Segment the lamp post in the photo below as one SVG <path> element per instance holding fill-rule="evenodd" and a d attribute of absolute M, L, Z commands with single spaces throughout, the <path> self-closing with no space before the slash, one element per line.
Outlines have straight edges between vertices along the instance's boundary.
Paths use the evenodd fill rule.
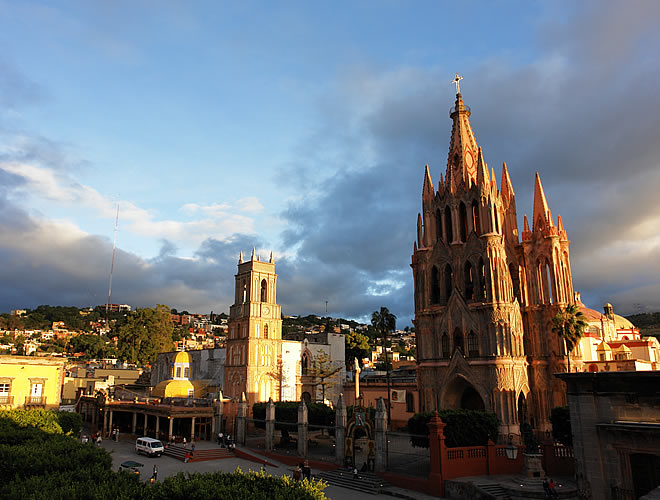
<path fill-rule="evenodd" d="M 516 460 L 518 453 L 518 447 L 513 444 L 513 434 L 509 434 L 507 447 L 505 448 L 505 452 L 508 459 L 511 460 Z"/>

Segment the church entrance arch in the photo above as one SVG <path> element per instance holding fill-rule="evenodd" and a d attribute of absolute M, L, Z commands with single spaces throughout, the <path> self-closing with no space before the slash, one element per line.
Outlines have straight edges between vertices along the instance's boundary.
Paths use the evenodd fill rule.
<path fill-rule="evenodd" d="M 355 406 L 353 415 L 347 423 L 345 442 L 345 464 L 353 467 L 362 468 L 365 463 L 370 471 L 374 471 L 375 461 L 375 451 L 374 428 L 372 420 L 369 416 L 365 408 L 361 406 Z"/>
<path fill-rule="evenodd" d="M 479 392 L 468 380 L 461 376 L 457 376 L 446 386 L 443 397 L 442 407 L 456 409 L 467 409 L 484 411 L 485 407 L 484 400 Z"/>

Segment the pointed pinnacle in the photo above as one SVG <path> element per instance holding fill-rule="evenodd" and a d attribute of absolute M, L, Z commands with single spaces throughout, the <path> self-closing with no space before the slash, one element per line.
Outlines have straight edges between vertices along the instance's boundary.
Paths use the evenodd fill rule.
<path fill-rule="evenodd" d="M 243 253 L 241 250 L 239 254 L 239 259 L 238 263 L 241 264 L 243 263 Z"/>
<path fill-rule="evenodd" d="M 270 257 L 269 261 L 270 263 L 274 263 L 273 254 L 272 250 L 270 253 Z"/>
<path fill-rule="evenodd" d="M 533 228 L 535 231 L 544 227 L 547 223 L 548 212 L 549 212 L 548 206 L 541 182 L 539 174 L 537 171 L 535 181 L 533 215 Z"/>
<path fill-rule="evenodd" d="M 251 260 L 254 261 L 255 259 L 256 252 L 255 251 L 255 247 L 253 247 L 252 251 Z"/>
<path fill-rule="evenodd" d="M 504 161 L 502 171 L 502 194 L 503 198 L 507 199 L 507 200 L 515 196 L 515 195 L 509 175 L 506 163 Z"/>

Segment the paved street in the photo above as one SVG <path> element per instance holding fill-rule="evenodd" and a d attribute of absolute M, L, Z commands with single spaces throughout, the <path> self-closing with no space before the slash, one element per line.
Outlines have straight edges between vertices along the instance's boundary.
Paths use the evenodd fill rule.
<path fill-rule="evenodd" d="M 214 472 L 219 471 L 232 472 L 239 468 L 243 471 L 258 471 L 262 467 L 258 463 L 238 458 L 234 458 L 186 463 L 167 456 L 153 458 L 136 454 L 134 441 L 123 441 L 116 442 L 109 440 L 104 440 L 101 446 L 111 453 L 113 460 L 113 469 L 118 470 L 121 463 L 128 460 L 133 460 L 143 464 L 141 477 L 145 482 L 151 477 L 154 464 L 158 464 L 158 479 L 161 480 L 166 477 L 182 472 Z M 333 500 L 354 500 L 363 496 L 370 499 L 390 499 L 394 497 L 387 495 L 364 495 L 356 491 L 334 486 L 329 486 L 324 490 L 327 497 Z M 277 467 L 265 466 L 266 472 L 273 475 L 290 475 L 292 471 L 287 465 L 277 463 Z M 409 498 L 421 499 L 428 499 L 433 498 L 416 492 L 402 489 L 399 491 Z M 195 444 L 198 450 L 202 449 L 215 448 L 215 444 L 207 442 L 199 442 Z"/>

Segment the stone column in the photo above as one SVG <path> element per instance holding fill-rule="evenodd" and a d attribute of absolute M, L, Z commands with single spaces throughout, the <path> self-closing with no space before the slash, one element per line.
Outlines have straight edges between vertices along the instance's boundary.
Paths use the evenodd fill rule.
<path fill-rule="evenodd" d="M 223 396 L 222 391 L 219 391 L 218 398 L 217 402 L 215 406 L 215 418 L 216 422 L 215 429 L 214 433 L 216 438 L 219 432 L 224 432 L 222 425 L 224 413 L 224 409 Z"/>
<path fill-rule="evenodd" d="M 191 444 L 195 439 L 195 427 L 196 419 L 193 415 L 193 417 L 191 417 L 191 423 L 190 440 Z"/>
<path fill-rule="evenodd" d="M 235 438 L 236 442 L 240 444 L 245 445 L 246 441 L 247 421 L 248 406 L 248 402 L 245 393 L 243 392 L 239 401 L 237 414 L 236 421 L 236 434 Z"/>
<path fill-rule="evenodd" d="M 144 422 L 143 435 L 146 436 L 147 436 L 147 432 L 148 416 L 146 412 L 144 415 Z"/>
<path fill-rule="evenodd" d="M 168 440 L 170 442 L 172 442 L 173 438 L 173 424 L 174 418 L 168 417 L 169 421 Z"/>
<path fill-rule="evenodd" d="M 266 422 L 266 439 L 265 446 L 266 450 L 270 451 L 274 448 L 275 425 L 275 406 L 271 396 L 266 406 L 266 412 L 265 416 Z"/>
<path fill-rule="evenodd" d="M 387 410 L 382 396 L 378 400 L 375 418 L 375 472 L 384 472 L 387 468 L 387 428 L 388 424 L 387 417 Z"/>
<path fill-rule="evenodd" d="M 133 412 L 132 423 L 132 433 L 135 434 L 136 432 L 137 417 L 137 413 L 135 412 Z"/>
<path fill-rule="evenodd" d="M 158 439 L 159 439 L 159 437 L 160 425 L 159 427 L 160 417 L 158 416 L 156 416 L 156 425 L 155 438 Z"/>
<path fill-rule="evenodd" d="M 443 475 L 442 471 L 443 461 L 443 457 L 445 448 L 444 444 L 445 438 L 443 431 L 445 424 L 435 411 L 428 424 L 429 432 L 429 441 L 430 463 L 429 479 L 431 483 L 440 487 L 439 493 L 443 495 Z"/>
<path fill-rule="evenodd" d="M 335 426 L 335 460 L 337 464 L 343 465 L 345 456 L 345 433 L 347 421 L 347 414 L 343 399 L 343 394 L 340 393 L 336 407 Z"/>
<path fill-rule="evenodd" d="M 298 455 L 302 457 L 306 457 L 308 449 L 308 411 L 305 402 L 301 398 L 301 402 L 298 409 L 298 428 L 297 447 Z"/>
<path fill-rule="evenodd" d="M 110 433 L 111 433 L 113 428 L 113 412 L 111 409 L 109 412 L 109 416 L 108 433 Z M 109 437 L 110 434 L 108 434 Z"/>
<path fill-rule="evenodd" d="M 103 415 L 102 434 L 106 438 L 108 434 L 108 418 L 109 412 L 104 410 Z"/>

